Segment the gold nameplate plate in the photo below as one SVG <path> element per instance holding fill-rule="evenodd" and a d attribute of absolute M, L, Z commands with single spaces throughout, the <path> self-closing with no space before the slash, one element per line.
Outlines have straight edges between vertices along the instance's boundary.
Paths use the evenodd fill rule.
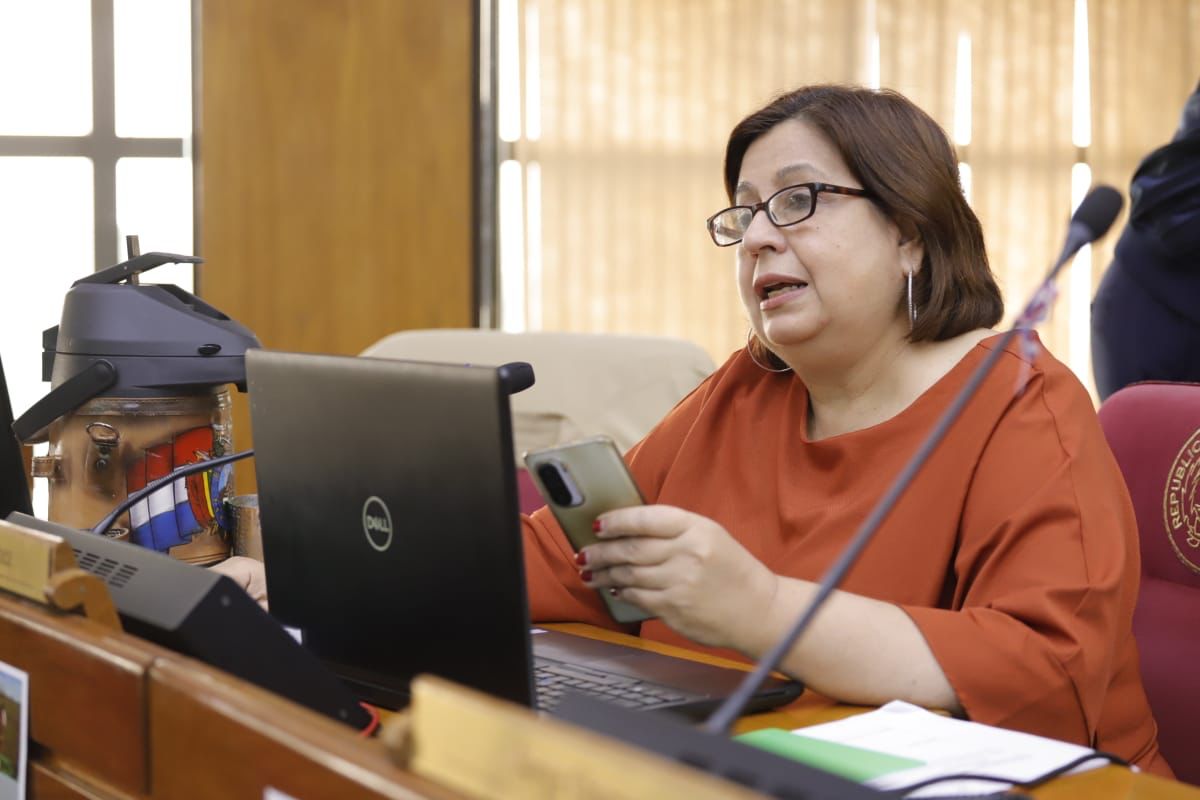
<path fill-rule="evenodd" d="M 690 800 L 749 800 L 763 795 L 592 732 L 432 676 L 422 675 L 412 681 L 413 701 L 407 713 L 388 721 L 383 736 L 396 760 L 415 773 L 471 798 L 518 797 L 534 800 L 585 800 L 602 797 L 612 800 L 640 800 L 647 797 L 684 797 Z"/>
<path fill-rule="evenodd" d="M 39 602 L 46 602 L 46 590 L 52 576 L 59 572 L 77 567 L 72 548 L 59 537 L 0 520 L 0 588 Z"/>

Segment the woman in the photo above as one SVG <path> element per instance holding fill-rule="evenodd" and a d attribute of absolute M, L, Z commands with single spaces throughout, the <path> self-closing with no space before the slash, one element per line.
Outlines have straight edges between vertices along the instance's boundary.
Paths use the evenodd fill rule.
<path fill-rule="evenodd" d="M 986 259 L 980 225 L 961 194 L 954 153 L 937 123 L 896 93 L 817 85 L 782 96 L 738 124 L 726 145 L 725 184 L 732 206 L 708 220 L 716 244 L 736 246 L 737 286 L 752 328 L 749 342 L 681 403 L 626 457 L 649 505 L 605 513 L 595 523 L 602 542 L 573 555 L 546 508 L 525 519 L 527 573 L 534 620 L 580 620 L 614 627 L 593 589 L 611 592 L 657 615 L 640 626 L 640 635 L 674 644 L 726 649 L 755 660 L 783 635 L 812 597 L 815 585 L 997 339 L 1002 303 Z M 897 698 L 962 714 L 973 720 L 1093 745 L 1168 776 L 1142 688 L 1130 626 L 1139 570 L 1134 516 L 1122 478 L 1103 438 L 1088 395 L 1069 371 L 1044 350 L 1031 359 L 1016 345 L 1006 353 L 800 643 L 786 656 L 781 668 L 819 693 L 849 703 L 878 704 Z"/>

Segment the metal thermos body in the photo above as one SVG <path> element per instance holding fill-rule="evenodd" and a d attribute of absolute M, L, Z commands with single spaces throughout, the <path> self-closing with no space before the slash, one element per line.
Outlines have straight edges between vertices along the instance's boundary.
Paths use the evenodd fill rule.
<path fill-rule="evenodd" d="M 227 454 L 232 451 L 232 420 L 230 395 L 227 387 L 218 387 L 209 392 L 194 395 L 159 397 L 99 397 L 86 402 L 76 411 L 56 420 L 48 429 L 49 453 L 34 460 L 34 476 L 49 479 L 49 520 L 77 528 L 92 528 L 135 489 L 183 464 Z M 155 493 L 119 519 L 110 534 L 158 549 L 187 562 L 205 564 L 222 560 L 230 554 L 229 536 L 220 524 L 224 501 L 232 494 L 230 485 L 216 485 L 206 474 L 190 480 L 182 478 Z"/>

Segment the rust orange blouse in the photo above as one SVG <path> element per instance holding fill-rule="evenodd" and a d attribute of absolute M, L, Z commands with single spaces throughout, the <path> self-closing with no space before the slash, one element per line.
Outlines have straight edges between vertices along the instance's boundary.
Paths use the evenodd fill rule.
<path fill-rule="evenodd" d="M 1160 774 L 1170 774 L 1157 749 L 1156 728 L 1142 688 L 1131 624 L 1139 577 L 1136 525 L 1124 481 L 1103 437 L 1087 393 L 1067 368 L 1042 349 L 1031 364 L 1015 340 L 879 531 L 841 588 L 900 605 L 916 622 L 972 720 L 1096 746 Z M 626 458 L 648 502 L 679 506 L 718 521 L 766 566 L 783 575 L 815 581 L 828 568 L 977 366 L 999 342 L 999 336 L 985 339 L 901 414 L 877 426 L 814 442 L 806 439 L 808 402 L 806 388 L 793 373 L 766 374 L 740 350 L 678 405 Z M 546 508 L 524 519 L 527 579 L 534 621 L 582 621 L 616 628 L 593 591 L 579 581 L 569 546 Z M 704 650 L 657 621 L 647 621 L 639 632 L 646 638 Z"/>

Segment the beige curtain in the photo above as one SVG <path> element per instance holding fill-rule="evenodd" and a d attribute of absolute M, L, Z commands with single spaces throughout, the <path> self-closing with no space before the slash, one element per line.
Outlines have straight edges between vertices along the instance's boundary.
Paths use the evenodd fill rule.
<path fill-rule="evenodd" d="M 1006 301 L 1005 327 L 1010 324 L 1044 276 L 1063 239 L 1071 202 L 1071 168 L 1076 156 L 1072 141 L 1072 106 L 1073 0 L 983 0 L 934 5 L 947 19 L 941 26 L 954 33 L 965 32 L 971 41 L 971 140 L 961 151 L 964 162 L 971 168 L 971 202 L 983 226 L 992 266 Z M 1045 345 L 1065 361 L 1068 354 L 1069 299 L 1062 296 L 1038 331 Z"/>
<path fill-rule="evenodd" d="M 991 264 L 1006 301 L 1005 327 L 1012 322 L 1040 281 L 1061 244 L 1070 207 L 1071 169 L 1077 155 L 1072 143 L 1073 33 L 1074 1 L 1067 0 L 877 0 L 877 27 L 880 44 L 880 84 L 900 91 L 926 110 L 952 135 L 958 102 L 970 102 L 970 137 L 957 148 L 970 173 L 971 202 L 984 228 Z M 1064 296 L 1038 331 L 1045 345 L 1066 361 L 1069 350 L 1069 307 Z M 955 96 L 958 52 L 962 39 L 969 48 L 971 79 L 966 96 Z"/>
<path fill-rule="evenodd" d="M 901 92 L 928 113 L 948 131 L 952 129 L 955 101 L 956 47 L 959 33 L 966 27 L 976 7 L 975 3 L 956 0 L 876 0 L 876 32 L 879 39 L 880 85 Z"/>
<path fill-rule="evenodd" d="M 1093 144 L 1078 150 L 1071 139 L 1075 0 L 654 0 L 523 0 L 519 5 L 526 43 L 533 24 L 540 78 L 540 112 L 540 136 L 514 142 L 511 155 L 541 176 L 540 273 L 528 282 L 529 329 L 669 334 L 697 341 L 719 362 L 744 342 L 746 327 L 733 282 L 733 255 L 710 244 L 702 220 L 724 205 L 720 163 L 726 134 L 742 116 L 778 92 L 812 81 L 868 82 L 872 37 L 877 34 L 879 84 L 902 91 L 952 132 L 956 102 L 956 57 L 961 33 L 970 39 L 972 134 L 959 153 L 970 169 L 972 203 L 983 224 L 992 264 L 1005 295 L 1008 323 L 1036 286 L 1061 245 L 1070 208 L 1072 164 L 1090 161 L 1096 178 L 1125 189 L 1137 160 L 1169 137 L 1188 91 L 1200 76 L 1200 0 L 1089 0 L 1092 71 Z M 1090 383 L 1085 338 L 1080 342 L 1079 296 L 1072 307 L 1066 278 L 1059 283 L 1064 295 L 1041 330 L 1043 340 L 1062 360 L 1071 362 L 1071 313 L 1076 314 L 1075 368 Z M 1109 260 L 1110 245 L 1093 254 L 1095 281 Z"/>
<path fill-rule="evenodd" d="M 1200 0 L 1153 0 L 1144 4 L 1122 0 L 1089 0 L 1091 30 L 1092 98 L 1092 141 L 1087 153 L 1097 180 L 1109 183 L 1126 192 L 1137 164 L 1152 150 L 1168 142 L 1178 126 L 1184 102 L 1200 80 Z M 1095 284 L 1110 262 L 1117 235 L 1110 235 L 1097 249 L 1093 263 Z M 1128 213 L 1128 205 L 1113 233 L 1118 235 Z"/>
<path fill-rule="evenodd" d="M 540 82 L 540 136 L 535 142 L 523 137 L 513 148 L 514 157 L 541 172 L 541 279 L 528 282 L 528 308 L 541 308 L 541 319 L 529 319 L 530 329 L 661 334 L 690 338 L 709 351 L 718 363 L 744 342 L 747 329 L 734 284 L 732 251 L 712 245 L 703 220 L 726 205 L 721 174 L 724 141 L 733 124 L 772 95 L 809 81 L 861 81 L 865 38 L 860 3 L 768 2 L 717 0 L 525 0 L 520 18 L 526 26 L 536 17 Z"/>

